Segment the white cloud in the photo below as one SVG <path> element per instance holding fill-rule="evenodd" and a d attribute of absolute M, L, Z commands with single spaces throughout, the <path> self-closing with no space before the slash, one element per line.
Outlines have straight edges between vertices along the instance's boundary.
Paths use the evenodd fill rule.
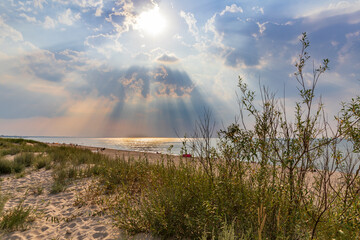
<path fill-rule="evenodd" d="M 350 7 L 352 5 L 347 1 L 340 1 L 336 3 L 330 3 L 329 8 L 330 9 L 341 9 Z"/>
<path fill-rule="evenodd" d="M 264 9 L 262 7 L 256 6 L 252 8 L 252 10 L 258 13 L 264 14 Z"/>
<path fill-rule="evenodd" d="M 123 33 L 129 31 L 131 26 L 132 26 L 136 25 L 137 17 L 134 11 L 134 6 L 132 2 L 133 1 L 128 1 L 122 0 L 115 4 L 119 6 L 119 9 L 118 9 L 114 7 L 112 9 L 113 12 L 109 14 L 107 18 L 106 17 L 106 21 L 110 22 L 115 28 L 118 35 L 119 36 Z M 123 17 L 123 21 L 119 22 L 114 19 L 118 17 Z"/>
<path fill-rule="evenodd" d="M 189 30 L 189 32 L 191 32 L 195 37 L 198 33 L 198 29 L 196 25 L 197 21 L 192 13 L 186 13 L 183 11 L 181 11 L 180 14 L 181 17 L 184 18 L 188 26 Z"/>
<path fill-rule="evenodd" d="M 216 18 L 218 14 L 219 13 L 215 13 L 210 19 L 209 18 L 205 25 L 205 32 L 211 32 L 214 34 L 214 38 L 212 42 L 212 44 L 218 47 L 223 48 L 224 48 L 223 44 L 222 43 L 223 37 L 223 33 L 218 32 L 215 25 Z"/>
<path fill-rule="evenodd" d="M 331 45 L 334 47 L 338 46 L 339 44 L 339 42 L 335 41 L 331 41 Z"/>
<path fill-rule="evenodd" d="M 58 21 L 61 23 L 69 26 L 74 24 L 74 22 L 75 22 L 81 18 L 80 13 L 78 13 L 74 14 L 71 10 L 72 9 L 67 9 L 65 12 L 60 15 L 59 14 Z"/>
<path fill-rule="evenodd" d="M 43 24 L 43 27 L 47 29 L 51 29 L 55 28 L 55 22 L 51 17 L 47 16 L 46 15 L 45 20 Z"/>
<path fill-rule="evenodd" d="M 268 22 L 261 23 L 257 22 L 257 24 L 259 28 L 259 32 L 262 36 L 263 33 L 266 29 L 266 24 L 268 24 Z"/>
<path fill-rule="evenodd" d="M 102 12 L 103 14 L 102 7 L 99 7 L 96 9 L 95 16 L 99 17 L 100 15 L 101 17 Z"/>
<path fill-rule="evenodd" d="M 242 13 L 243 11 L 243 9 L 235 4 L 230 5 L 232 6 L 226 6 L 226 7 L 221 13 L 220 11 L 220 16 L 222 16 L 226 13 L 228 12 L 232 13 L 236 13 L 238 12 Z"/>
<path fill-rule="evenodd" d="M 35 17 L 31 17 L 25 14 L 26 13 L 21 13 L 20 16 L 25 18 L 28 22 L 35 23 L 36 23 L 36 18 Z"/>
<path fill-rule="evenodd" d="M 21 33 L 5 23 L 1 16 L 0 17 L 0 33 L 1 31 L 0 38 L 0 42 L 4 41 L 7 38 L 11 39 L 11 40 L 16 42 L 21 41 L 23 41 L 23 37 Z"/>
<path fill-rule="evenodd" d="M 34 6 L 39 8 L 42 9 L 43 9 L 43 3 L 47 4 L 47 1 L 45 0 L 34 0 Z"/>
<path fill-rule="evenodd" d="M 22 33 L 10 26 L 5 23 L 1 16 L 0 17 L 0 46 L 1 46 L 0 50 L 0 54 L 2 58 L 6 58 L 8 57 L 11 59 L 16 59 L 17 57 L 18 56 L 26 54 L 28 52 L 33 51 L 37 49 L 32 43 L 25 41 L 24 40 Z M 1 65 L 9 66 L 11 65 L 11 61 L 4 64 L 2 63 Z M 0 76 L 2 72 L 0 69 Z"/>
<path fill-rule="evenodd" d="M 107 57 L 105 58 L 110 58 L 114 53 L 118 53 L 123 51 L 123 46 L 118 40 L 117 36 L 115 35 L 100 34 L 98 35 L 88 36 L 84 42 L 85 46 L 95 49 L 97 52 L 105 56 Z"/>
<path fill-rule="evenodd" d="M 330 4 L 327 6 L 322 6 L 306 12 L 294 18 L 308 18 L 308 21 L 315 21 L 323 18 L 330 17 L 339 16 L 339 15 L 355 13 L 360 10 L 360 2 L 358 1 L 354 1 L 350 3 L 349 1 L 340 1 L 335 4 Z"/>
<path fill-rule="evenodd" d="M 218 44 L 222 41 L 223 35 L 217 31 L 215 25 L 216 17 L 218 16 L 222 16 L 229 12 L 230 13 L 238 13 L 236 12 L 242 13 L 243 11 L 243 9 L 235 4 L 230 5 L 232 6 L 226 6 L 221 12 L 217 12 L 209 19 L 208 20 L 205 25 L 205 32 L 212 32 L 215 36 L 215 40 Z"/>
<path fill-rule="evenodd" d="M 102 15 L 103 11 L 103 0 L 73 0 L 72 3 L 77 5 L 81 7 L 82 8 L 96 8 L 95 15 L 96 16 L 98 17 Z M 82 10 L 85 11 L 87 10 Z"/>
<path fill-rule="evenodd" d="M 96 7 L 103 6 L 103 0 L 74 0 L 73 2 L 79 6 L 82 7 Z"/>

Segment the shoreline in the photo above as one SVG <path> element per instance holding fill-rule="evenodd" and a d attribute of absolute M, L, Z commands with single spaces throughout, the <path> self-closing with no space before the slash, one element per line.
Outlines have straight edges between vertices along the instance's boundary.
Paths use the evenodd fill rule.
<path fill-rule="evenodd" d="M 57 143 L 44 143 L 51 147 L 58 147 L 62 146 L 73 147 L 81 149 L 87 149 L 94 153 L 99 153 L 114 159 L 118 157 L 120 158 L 124 157 L 126 161 L 127 160 L 132 158 L 134 159 L 138 159 L 143 157 L 147 158 L 150 163 L 156 163 L 160 158 L 167 159 L 167 157 L 171 157 L 174 160 L 179 160 L 182 158 L 187 158 L 177 154 L 168 154 L 157 152 L 159 153 L 149 152 L 137 151 L 127 150 L 123 150 L 108 148 L 95 147 L 75 144 Z M 190 156 L 189 159 L 191 159 Z"/>

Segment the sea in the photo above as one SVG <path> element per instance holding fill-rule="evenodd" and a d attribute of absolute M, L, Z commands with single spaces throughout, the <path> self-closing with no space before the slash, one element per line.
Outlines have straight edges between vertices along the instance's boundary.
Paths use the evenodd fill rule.
<path fill-rule="evenodd" d="M 9 137 L 29 139 L 41 142 L 48 143 L 54 143 L 75 144 L 84 146 L 88 146 L 102 148 L 107 148 L 119 150 L 160 153 L 176 155 L 180 154 L 183 146 L 184 138 L 167 138 L 149 137 L 143 138 L 139 137 L 135 138 L 107 138 L 85 137 L 60 137 L 38 136 L 0 136 L 3 137 Z M 338 150 L 340 150 L 346 153 L 348 148 L 352 149 L 352 143 L 345 141 L 338 146 Z M 358 168 L 360 165 L 360 153 L 354 153 L 353 156 L 353 161 L 355 161 Z M 211 138 L 211 146 L 216 147 L 219 140 L 218 138 Z M 193 139 L 189 138 L 191 139 L 187 139 L 187 143 L 188 152 L 191 153 L 189 143 Z M 322 161 L 322 157 L 317 160 L 321 163 Z"/>
<path fill-rule="evenodd" d="M 62 137 L 28 136 L 21 136 L 21 138 L 33 140 L 46 143 L 51 143 L 78 144 L 78 145 L 112 149 L 121 150 L 133 151 L 146 152 L 163 153 L 168 154 L 180 154 L 181 149 L 183 145 L 183 139 L 179 138 L 156 138 L 152 137 L 142 138 L 97 138 L 75 137 Z"/>

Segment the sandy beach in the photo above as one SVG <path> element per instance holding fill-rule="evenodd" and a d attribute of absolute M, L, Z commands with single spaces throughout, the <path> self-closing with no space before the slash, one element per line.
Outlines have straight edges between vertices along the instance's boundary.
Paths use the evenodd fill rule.
<path fill-rule="evenodd" d="M 7 232 L 1 234 L 0 239 L 22 240 L 29 239 L 106 239 L 155 239 L 142 233 L 131 237 L 127 236 L 115 226 L 111 216 L 97 205 L 91 203 L 79 204 L 79 198 L 96 185 L 94 178 L 88 178 L 76 180 L 67 187 L 65 191 L 55 194 L 50 194 L 50 189 L 53 182 L 52 169 L 48 170 L 42 169 L 38 170 L 30 169 L 26 169 L 25 176 L 18 178 L 13 174 L 6 175 L 2 175 L 0 184 L 3 195 L 10 196 L 4 207 L 4 211 L 16 207 L 22 202 L 24 207 L 30 206 L 32 208 L 31 221 L 26 227 L 26 229 L 21 231 Z M 155 161 L 160 154 L 123 151 L 110 149 L 102 149 L 91 147 L 77 146 L 80 148 L 87 148 L 94 152 L 98 152 L 113 157 L 122 156 L 126 158 L 137 158 L 147 156 L 150 161 Z M 15 156 L 5 156 L 11 160 Z"/>
<path fill-rule="evenodd" d="M 112 194 L 107 194 L 96 176 L 88 177 L 75 178 L 66 186 L 65 190 L 57 193 L 52 193 L 52 188 L 54 184 L 54 168 L 45 168 L 37 169 L 33 167 L 29 167 L 19 174 L 7 174 L 1 175 L 0 187 L 2 196 L 6 196 L 7 200 L 4 206 L 3 213 L 12 210 L 19 206 L 27 207 L 31 207 L 31 212 L 25 226 L 21 230 L 11 231 L 6 230 L 0 233 L 0 239 L 24 240 L 29 239 L 103 239 L 107 240 L 112 239 L 158 239 L 153 236 L 143 233 L 130 236 L 123 230 L 116 226 L 116 222 L 113 218 L 111 203 L 114 199 Z M 146 159 L 150 163 L 155 163 L 167 160 L 169 156 L 157 153 L 136 152 L 102 148 L 75 145 L 57 144 L 47 144 L 52 147 L 69 146 L 89 150 L 94 153 L 98 153 L 107 156 L 111 159 L 120 158 L 126 160 Z M 315 180 L 315 176 L 319 176 L 322 171 L 309 173 L 306 178 L 305 184 L 311 192 Z M 331 176 L 332 187 L 342 182 L 340 172 L 334 172 Z M 13 161 L 20 153 L 13 155 L 6 155 L 2 157 L 8 161 Z M 181 162 L 181 156 L 170 156 L 176 165 Z M 248 167 L 255 170 L 259 167 L 258 164 L 252 163 Z M 33 155 L 41 155 L 41 152 L 34 152 Z M 66 166 L 60 166 L 66 168 Z"/>

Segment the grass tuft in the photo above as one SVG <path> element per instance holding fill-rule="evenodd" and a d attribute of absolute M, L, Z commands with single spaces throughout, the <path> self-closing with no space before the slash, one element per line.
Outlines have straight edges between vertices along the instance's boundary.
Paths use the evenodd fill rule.
<path fill-rule="evenodd" d="M 29 219 L 29 216 L 32 210 L 33 209 L 29 207 L 25 207 L 21 204 L 18 205 L 18 206 L 6 212 L 5 212 L 1 218 L 0 225 L 0 229 L 7 231 L 21 230 L 24 229 Z"/>
<path fill-rule="evenodd" d="M 8 174 L 12 173 L 12 171 L 14 167 L 14 163 L 12 161 L 1 158 L 0 159 L 0 174 Z"/>
<path fill-rule="evenodd" d="M 22 153 L 14 158 L 14 163 L 17 165 L 23 165 L 25 167 L 30 167 L 33 163 L 35 159 L 35 157 L 33 153 L 31 153 L 25 152 L 27 153 Z"/>

